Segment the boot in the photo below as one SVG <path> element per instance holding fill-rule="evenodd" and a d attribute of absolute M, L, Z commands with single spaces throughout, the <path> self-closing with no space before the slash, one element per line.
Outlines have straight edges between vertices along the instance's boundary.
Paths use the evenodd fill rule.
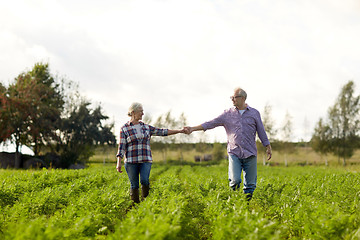
<path fill-rule="evenodd" d="M 249 202 L 252 198 L 252 193 L 247 193 L 246 196 L 246 200 Z"/>
<path fill-rule="evenodd" d="M 139 189 L 130 189 L 130 196 L 131 200 L 135 203 L 140 203 L 139 196 Z"/>
<path fill-rule="evenodd" d="M 148 196 L 150 187 L 149 185 L 142 185 L 142 198 L 144 199 Z"/>

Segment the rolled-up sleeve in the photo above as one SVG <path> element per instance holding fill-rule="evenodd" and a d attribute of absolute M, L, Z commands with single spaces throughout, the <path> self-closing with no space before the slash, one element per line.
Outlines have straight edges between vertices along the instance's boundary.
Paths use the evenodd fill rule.
<path fill-rule="evenodd" d="M 156 136 L 168 136 L 168 129 L 163 129 L 154 127 L 149 125 L 150 130 L 150 134 Z"/>
<path fill-rule="evenodd" d="M 204 128 L 204 132 L 205 131 L 209 129 L 212 129 L 219 126 L 224 126 L 224 113 L 220 115 L 214 119 L 203 123 L 200 125 Z"/>
<path fill-rule="evenodd" d="M 124 158 L 126 151 L 127 147 L 127 143 L 126 136 L 123 130 L 121 130 L 120 133 L 120 142 L 118 152 L 116 156 L 122 158 Z"/>

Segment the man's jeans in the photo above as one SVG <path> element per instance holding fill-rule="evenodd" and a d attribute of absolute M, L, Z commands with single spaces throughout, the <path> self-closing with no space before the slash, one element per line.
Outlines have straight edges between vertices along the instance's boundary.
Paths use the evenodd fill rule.
<path fill-rule="evenodd" d="M 144 163 L 125 163 L 125 169 L 128 175 L 130 181 L 131 187 L 131 189 L 138 189 L 139 187 L 139 174 L 140 176 L 140 184 L 148 186 L 149 184 L 149 179 L 152 162 L 146 162 Z"/>
<path fill-rule="evenodd" d="M 252 156 L 248 158 L 244 159 L 241 159 L 234 155 L 229 155 L 229 178 L 230 184 L 229 182 L 230 187 L 234 189 L 240 188 L 241 178 L 241 173 L 243 170 L 244 180 L 244 185 L 243 190 L 245 194 L 251 193 L 251 195 L 254 191 L 256 187 L 257 175 L 257 158 L 256 156 Z"/>

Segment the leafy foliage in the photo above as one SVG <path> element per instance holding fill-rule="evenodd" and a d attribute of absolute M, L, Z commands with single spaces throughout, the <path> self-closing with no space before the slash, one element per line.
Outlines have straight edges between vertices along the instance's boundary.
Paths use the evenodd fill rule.
<path fill-rule="evenodd" d="M 324 153 L 330 151 L 337 155 L 339 158 L 343 158 L 343 165 L 347 164 L 345 159 L 349 159 L 353 154 L 355 149 L 360 147 L 358 143 L 360 140 L 359 132 L 360 126 L 360 96 L 354 96 L 354 91 L 355 85 L 353 81 L 349 81 L 346 85 L 344 85 L 338 97 L 334 106 L 330 107 L 328 113 L 328 121 L 324 123 L 321 119 L 315 129 L 315 132 L 312 139 L 313 143 L 312 144 L 316 150 Z"/>
<path fill-rule="evenodd" d="M 60 91 L 54 79 L 49 72 L 48 64 L 35 64 L 32 70 L 21 74 L 16 78 L 14 83 L 10 85 L 8 89 L 2 86 L 2 105 L 1 118 L 5 123 L 1 128 L 1 140 L 9 139 L 13 136 L 18 148 L 20 144 L 28 144 L 33 146 L 35 154 L 38 154 L 40 145 L 46 145 L 56 138 L 55 130 L 58 129 L 63 103 Z"/>
<path fill-rule="evenodd" d="M 275 129 L 275 121 L 273 120 L 271 115 L 272 111 L 272 107 L 271 105 L 267 103 L 264 108 L 263 114 L 262 115 L 262 119 L 264 127 L 269 139 L 272 142 L 274 140 L 277 133 L 277 129 Z"/>
<path fill-rule="evenodd" d="M 315 128 L 315 131 L 313 136 L 311 140 L 311 145 L 314 150 L 319 153 L 325 155 L 330 152 L 331 152 L 331 148 L 329 143 L 331 140 L 331 130 L 329 126 L 328 125 L 324 125 L 323 120 L 324 119 L 320 119 Z"/>
<path fill-rule="evenodd" d="M 6 239 L 225 239 L 355 239 L 359 238 L 360 214 L 360 173 L 351 173 L 341 170 L 306 167 L 295 167 L 283 168 L 259 166 L 258 187 L 249 206 L 241 191 L 231 191 L 228 186 L 226 164 L 208 166 L 204 165 L 168 165 L 154 164 L 151 173 L 151 191 L 146 200 L 132 208 L 128 195 L 129 182 L 126 174 L 119 175 L 113 166 L 95 167 L 84 170 L 51 170 L 29 171 L 0 170 L 1 183 L 0 192 L 0 209 L 3 215 L 0 219 L 0 239 Z"/>
<path fill-rule="evenodd" d="M 90 102 L 83 102 L 71 112 L 69 117 L 62 120 L 62 124 L 61 128 L 62 132 L 61 137 L 61 142 L 58 147 L 61 149 L 62 157 L 62 167 L 67 167 L 78 160 L 83 161 L 87 160 L 94 153 L 93 149 L 95 145 L 115 145 L 116 141 L 114 136 L 111 131 L 113 124 L 109 125 L 105 125 L 101 122 L 109 118 L 103 114 L 100 106 L 99 106 L 93 110 L 90 109 Z"/>
<path fill-rule="evenodd" d="M 109 118 L 103 114 L 100 105 L 93 110 L 89 107 L 90 102 L 81 100 L 77 102 L 81 98 L 76 86 L 71 82 L 62 81 L 58 83 L 58 79 L 52 76 L 48 64 L 36 63 L 31 70 L 20 74 L 8 88 L 0 84 L 0 143 L 8 139 L 16 143 L 16 151 L 18 154 L 20 145 L 26 145 L 31 146 L 34 151 L 35 155 L 39 155 L 42 147 L 47 147 L 50 151 L 62 154 L 61 163 L 62 167 L 67 167 L 72 163 L 79 161 L 86 161 L 92 154 L 92 146 L 106 144 L 111 145 L 115 144 L 115 137 L 112 132 L 114 124 L 104 124 L 103 121 Z M 15 166 L 18 168 L 22 166 L 20 155 L 16 154 Z"/>
<path fill-rule="evenodd" d="M 40 146 L 52 144 L 51 142 L 58 139 L 56 132 L 60 125 L 61 120 L 60 116 L 63 109 L 64 101 L 59 85 L 50 73 L 49 65 L 45 64 L 37 63 L 29 73 L 28 73 L 35 82 L 31 84 L 35 87 L 35 91 L 31 94 L 35 94 L 32 100 L 36 99 L 37 103 L 30 109 L 31 121 L 29 126 L 30 130 L 30 134 L 28 135 L 30 144 L 32 147 L 36 156 L 40 151 Z"/>

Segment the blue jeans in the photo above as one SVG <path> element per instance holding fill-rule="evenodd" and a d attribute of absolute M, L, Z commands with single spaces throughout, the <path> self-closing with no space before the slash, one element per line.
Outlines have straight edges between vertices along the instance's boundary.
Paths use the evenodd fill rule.
<path fill-rule="evenodd" d="M 139 187 L 139 174 L 140 176 L 140 183 L 147 186 L 150 184 L 149 181 L 150 172 L 152 163 L 150 162 L 147 162 L 143 163 L 125 163 L 125 169 L 128 175 L 130 181 L 131 187 L 131 189 L 138 189 Z"/>
<path fill-rule="evenodd" d="M 229 186 L 235 190 L 239 188 L 240 188 L 241 178 L 241 173 L 243 170 L 244 180 L 244 184 L 243 189 L 244 193 L 248 193 L 252 194 L 254 191 L 256 187 L 257 175 L 257 158 L 256 156 L 252 156 L 248 158 L 244 159 L 241 159 L 234 155 L 229 155 Z"/>

